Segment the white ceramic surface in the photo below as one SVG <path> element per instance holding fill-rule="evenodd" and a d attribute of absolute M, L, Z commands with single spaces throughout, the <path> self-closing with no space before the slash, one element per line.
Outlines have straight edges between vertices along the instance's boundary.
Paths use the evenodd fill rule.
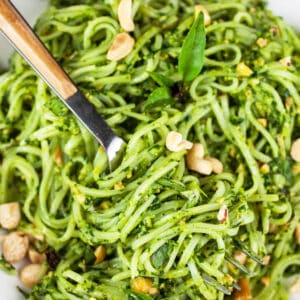
<path fill-rule="evenodd" d="M 295 27 L 300 33 L 300 0 L 269 0 L 270 8 L 278 15 L 284 17 L 286 21 Z M 47 5 L 48 0 L 13 0 L 13 2 L 22 13 L 28 21 L 32 24 L 34 23 L 38 15 L 44 10 Z M 20 285 L 16 277 L 6 275 L 2 272 L 0 272 L 0 299 L 7 300 L 22 300 L 23 298 L 17 290 L 15 286 Z M 0 69 L 6 68 L 12 51 L 12 49 L 4 39 L 0 35 Z M 300 300 L 300 294 L 296 295 L 292 295 L 290 300 Z"/>

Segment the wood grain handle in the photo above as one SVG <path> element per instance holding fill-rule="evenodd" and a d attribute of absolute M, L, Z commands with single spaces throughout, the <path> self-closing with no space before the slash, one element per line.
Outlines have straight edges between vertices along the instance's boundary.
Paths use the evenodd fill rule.
<path fill-rule="evenodd" d="M 55 91 L 60 98 L 66 100 L 76 93 L 77 89 L 73 82 L 55 60 L 32 30 L 30 27 L 9 0 L 0 0 L 0 31 L 9 39 L 12 44 L 18 51 L 32 66 Z"/>

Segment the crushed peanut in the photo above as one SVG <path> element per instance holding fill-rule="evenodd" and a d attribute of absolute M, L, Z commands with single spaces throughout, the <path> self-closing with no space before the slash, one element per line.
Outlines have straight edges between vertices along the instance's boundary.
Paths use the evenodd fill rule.
<path fill-rule="evenodd" d="M 211 18 L 209 13 L 207 9 L 202 5 L 195 5 L 195 17 L 197 17 L 200 12 L 202 12 L 204 16 L 204 22 L 205 26 L 207 26 L 211 24 Z"/>
<path fill-rule="evenodd" d="M 280 62 L 283 66 L 288 67 L 292 65 L 291 57 L 289 55 L 288 57 L 282 58 L 280 61 Z"/>
<path fill-rule="evenodd" d="M 267 256 L 265 256 L 262 261 L 263 261 L 264 266 L 265 265 L 269 265 L 271 260 L 271 256 L 269 255 Z"/>
<path fill-rule="evenodd" d="M 133 290 L 141 293 L 154 295 L 159 293 L 158 289 L 153 287 L 153 283 L 151 279 L 146 278 L 142 277 L 137 277 L 132 281 L 131 288 Z"/>
<path fill-rule="evenodd" d="M 264 128 L 266 128 L 268 124 L 268 120 L 264 118 L 259 118 L 258 121 Z"/>
<path fill-rule="evenodd" d="M 267 164 L 263 164 L 260 168 L 261 173 L 264 174 L 268 174 L 270 171 L 270 166 Z"/>
<path fill-rule="evenodd" d="M 167 149 L 173 152 L 179 152 L 183 150 L 187 150 L 192 148 L 193 147 L 193 143 L 183 139 L 182 135 L 179 133 L 174 131 L 170 131 L 172 132 L 169 132 L 166 138 L 166 145 Z"/>
<path fill-rule="evenodd" d="M 54 159 L 56 163 L 59 167 L 63 165 L 63 155 L 61 150 L 58 146 L 55 150 L 54 155 Z"/>
<path fill-rule="evenodd" d="M 128 32 L 133 31 L 135 27 L 132 15 L 132 0 L 121 0 L 118 7 L 118 18 L 122 29 Z"/>
<path fill-rule="evenodd" d="M 132 50 L 134 46 L 135 42 L 135 41 L 128 33 L 124 32 L 123 33 L 119 33 L 115 38 L 107 54 L 107 59 L 113 61 L 117 61 L 122 59 L 126 57 Z"/>
<path fill-rule="evenodd" d="M 286 108 L 290 108 L 294 103 L 294 99 L 291 97 L 287 97 L 285 100 L 285 104 Z"/>
<path fill-rule="evenodd" d="M 268 44 L 268 40 L 263 38 L 259 38 L 256 42 L 257 45 L 261 48 L 263 48 L 267 46 Z"/>
<path fill-rule="evenodd" d="M 245 264 L 247 260 L 247 255 L 241 251 L 240 250 L 236 250 L 234 253 L 234 259 L 240 263 L 240 264 L 245 265 Z"/>
<path fill-rule="evenodd" d="M 238 64 L 236 70 L 239 75 L 244 77 L 248 77 L 252 75 L 253 73 L 253 71 L 244 63 L 242 62 Z"/>
<path fill-rule="evenodd" d="M 220 209 L 217 215 L 217 218 L 219 222 L 224 223 L 226 220 L 227 222 L 228 216 L 228 211 L 229 213 L 227 206 L 225 205 L 223 205 Z"/>
<path fill-rule="evenodd" d="M 270 277 L 263 277 L 262 276 L 261 281 L 265 286 L 268 286 L 270 283 Z"/>
<path fill-rule="evenodd" d="M 292 159 L 296 161 L 296 162 L 300 162 L 300 138 L 299 138 L 295 140 L 292 145 L 290 154 L 291 154 Z"/>

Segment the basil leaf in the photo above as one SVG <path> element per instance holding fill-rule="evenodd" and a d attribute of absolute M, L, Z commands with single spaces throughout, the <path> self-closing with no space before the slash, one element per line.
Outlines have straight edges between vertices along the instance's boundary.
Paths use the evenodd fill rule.
<path fill-rule="evenodd" d="M 167 262 L 169 255 L 169 248 L 168 244 L 164 244 L 151 256 L 151 261 L 152 265 L 156 268 L 160 268 L 161 267 Z"/>
<path fill-rule="evenodd" d="M 169 88 L 165 87 L 158 87 L 160 88 L 156 88 L 150 95 L 146 101 L 144 105 L 144 110 L 148 110 L 154 107 L 161 106 L 165 106 L 173 103 L 174 100 L 173 99 L 170 92 Z"/>
<path fill-rule="evenodd" d="M 191 81 L 196 78 L 201 71 L 203 67 L 204 63 L 204 52 L 206 44 L 206 40 L 204 20 L 204 16 L 202 12 L 200 12 L 197 17 L 192 26 L 185 39 L 179 56 L 178 67 L 179 72 L 182 76 L 184 81 Z"/>
<path fill-rule="evenodd" d="M 156 72 L 152 72 L 148 74 L 150 75 L 150 77 L 159 85 L 162 87 L 171 87 L 173 86 L 175 82 L 167 77 L 163 75 Z"/>

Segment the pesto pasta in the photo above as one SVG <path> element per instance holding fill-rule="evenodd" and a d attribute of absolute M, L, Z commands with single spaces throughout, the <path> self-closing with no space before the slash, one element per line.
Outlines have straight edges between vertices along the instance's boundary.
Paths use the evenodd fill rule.
<path fill-rule="evenodd" d="M 110 173 L 104 151 L 80 122 L 76 120 L 33 70 L 16 54 L 12 57 L 10 69 L 0 77 L 0 203 L 18 201 L 22 208 L 23 219 L 16 230 L 37 237 L 32 243 L 38 251 L 47 253 L 49 273 L 26 295 L 27 299 L 114 299 L 224 299 L 237 292 L 243 281 L 248 283 L 254 299 L 288 299 L 288 290 L 283 284 L 284 278 L 300 272 L 300 251 L 295 235 L 300 223 L 300 164 L 294 161 L 290 154 L 293 143 L 300 135 L 300 38 L 288 25 L 268 11 L 264 2 L 259 0 L 201 1 L 212 19 L 206 27 L 206 44 L 202 71 L 191 80 L 184 80 L 178 70 L 178 61 L 184 41 L 195 19 L 195 7 L 200 1 L 184 0 L 133 0 L 134 30 L 129 33 L 135 40 L 134 48 L 123 60 L 108 61 L 107 54 L 117 34 L 122 32 L 117 15 L 119 0 L 78 1 L 54 0 L 37 22 L 35 30 L 54 56 L 116 133 L 127 142 L 126 153 L 118 168 Z M 171 131 L 179 132 L 185 140 L 203 145 L 206 157 L 218 158 L 222 163 L 224 171 L 204 176 L 190 170 L 186 164 L 187 150 L 173 152 L 166 149 L 166 138 Z M 96 264 L 97 248 L 105 249 L 105 258 Z M 150 286 L 148 290 L 135 288 L 137 278 Z M 246 253 L 245 262 L 238 262 L 237 252 Z M 221 220 L 217 217 L 225 206 L 228 216 Z"/>

